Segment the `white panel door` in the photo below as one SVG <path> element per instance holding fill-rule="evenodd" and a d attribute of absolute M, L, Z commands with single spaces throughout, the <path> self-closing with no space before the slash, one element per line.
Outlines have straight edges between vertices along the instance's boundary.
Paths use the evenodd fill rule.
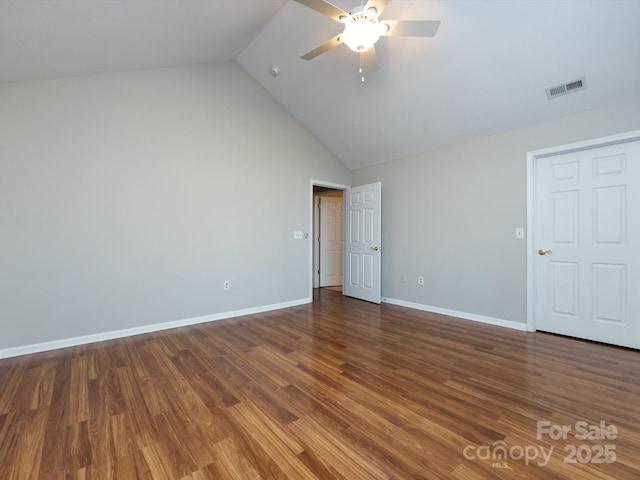
<path fill-rule="evenodd" d="M 343 199 L 325 196 L 320 198 L 320 203 L 319 207 L 320 215 L 320 232 L 319 236 L 320 254 L 320 287 L 331 286 L 341 286 L 343 279 Z"/>
<path fill-rule="evenodd" d="M 345 275 L 343 289 L 343 294 L 379 304 L 381 299 L 380 267 L 381 244 L 381 182 L 371 184 L 352 188 L 345 191 L 345 230 L 346 234 L 344 264 Z"/>
<path fill-rule="evenodd" d="M 640 140 L 573 152 L 538 159 L 536 163 L 535 242 L 533 246 L 536 251 L 536 329 L 546 331 L 640 349 L 640 214 Z"/>

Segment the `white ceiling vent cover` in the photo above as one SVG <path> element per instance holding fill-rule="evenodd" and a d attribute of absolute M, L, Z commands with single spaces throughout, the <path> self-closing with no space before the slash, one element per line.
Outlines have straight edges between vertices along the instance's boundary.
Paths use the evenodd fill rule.
<path fill-rule="evenodd" d="M 586 88 L 586 80 L 584 76 L 582 78 L 575 80 L 559 85 L 547 88 L 546 91 L 547 98 L 550 99 L 554 98 L 558 96 L 565 95 L 571 93 L 575 91 L 581 90 Z"/>

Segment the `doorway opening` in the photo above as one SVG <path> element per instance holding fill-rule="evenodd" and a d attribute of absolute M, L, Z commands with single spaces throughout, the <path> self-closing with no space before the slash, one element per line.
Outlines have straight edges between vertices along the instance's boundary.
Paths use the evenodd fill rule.
<path fill-rule="evenodd" d="M 343 254 L 340 250 L 344 247 L 344 198 L 345 192 L 351 186 L 315 180 L 310 181 L 310 221 L 309 230 L 312 234 L 309 253 L 309 258 L 311 275 L 309 287 L 309 297 L 313 302 L 318 298 L 317 294 L 323 291 L 330 292 L 329 288 L 338 291 L 332 293 L 342 293 L 344 274 Z M 323 203 L 326 208 L 325 213 L 332 213 L 328 217 L 338 217 L 336 218 L 325 218 L 325 224 L 321 226 L 322 220 L 321 215 Z M 323 275 L 323 260 L 328 262 L 324 269 L 327 276 Z M 325 246 L 333 253 L 323 252 Z M 324 239 L 320 228 L 324 226 Z"/>
<path fill-rule="evenodd" d="M 343 281 L 343 234 L 344 216 L 343 209 L 344 195 L 342 190 L 324 186 L 313 185 L 313 270 L 313 289 L 324 289 L 342 293 Z"/>
<path fill-rule="evenodd" d="M 309 279 L 309 298 L 313 301 L 315 292 L 323 291 L 320 287 L 324 262 L 322 256 L 324 249 L 322 245 L 323 234 L 316 235 L 317 231 L 322 230 L 321 226 L 314 228 L 314 219 L 318 218 L 318 223 L 322 222 L 322 214 L 316 214 L 314 206 L 317 192 L 318 196 L 327 191 L 322 189 L 313 190 L 317 187 L 338 191 L 343 197 L 339 203 L 343 207 L 342 220 L 333 219 L 335 228 L 333 238 L 342 243 L 343 253 L 334 253 L 334 257 L 344 258 L 342 267 L 333 267 L 333 272 L 342 272 L 342 294 L 351 297 L 379 304 L 381 300 L 381 193 L 382 183 L 378 182 L 351 188 L 345 185 L 326 183 L 311 180 L 310 197 L 309 232 L 315 232 L 309 243 L 309 266 L 312 273 Z M 318 282 L 316 291 L 314 290 L 316 274 Z M 314 264 L 316 251 L 318 254 L 318 262 Z M 325 260 L 330 257 L 325 252 Z"/>

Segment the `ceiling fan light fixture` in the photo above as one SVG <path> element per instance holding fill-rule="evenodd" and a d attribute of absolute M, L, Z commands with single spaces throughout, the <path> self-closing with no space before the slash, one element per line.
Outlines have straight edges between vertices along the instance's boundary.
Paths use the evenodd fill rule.
<path fill-rule="evenodd" d="M 366 0 L 360 0 L 360 5 L 353 8 L 348 12 L 331 4 L 328 0 L 294 0 L 297 2 L 343 24 L 343 31 L 314 49 L 301 56 L 301 59 L 310 60 L 329 50 L 344 44 L 353 51 L 360 54 L 361 65 L 365 64 L 365 70 L 370 72 L 378 69 L 378 65 L 374 46 L 381 36 L 410 37 L 431 37 L 435 36 L 441 22 L 437 20 L 386 20 L 380 21 L 379 17 L 390 0 Z"/>
<path fill-rule="evenodd" d="M 381 33 L 380 28 L 376 17 L 371 17 L 367 15 L 355 15 L 345 27 L 341 40 L 352 50 L 360 53 L 368 50 L 379 40 Z"/>

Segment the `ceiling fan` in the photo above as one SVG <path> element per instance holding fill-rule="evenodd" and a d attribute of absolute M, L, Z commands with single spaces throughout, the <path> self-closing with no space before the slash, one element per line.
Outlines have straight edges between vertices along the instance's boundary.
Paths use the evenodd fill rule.
<path fill-rule="evenodd" d="M 348 12 L 324 0 L 294 0 L 332 19 L 345 25 L 343 32 L 302 56 L 301 59 L 310 60 L 331 49 L 344 43 L 352 50 L 360 54 L 360 73 L 378 70 L 378 65 L 375 48 L 375 44 L 381 36 L 407 36 L 434 37 L 440 25 L 440 20 L 380 20 L 379 18 L 390 0 L 368 0 L 366 4 L 361 4 L 353 8 Z"/>

